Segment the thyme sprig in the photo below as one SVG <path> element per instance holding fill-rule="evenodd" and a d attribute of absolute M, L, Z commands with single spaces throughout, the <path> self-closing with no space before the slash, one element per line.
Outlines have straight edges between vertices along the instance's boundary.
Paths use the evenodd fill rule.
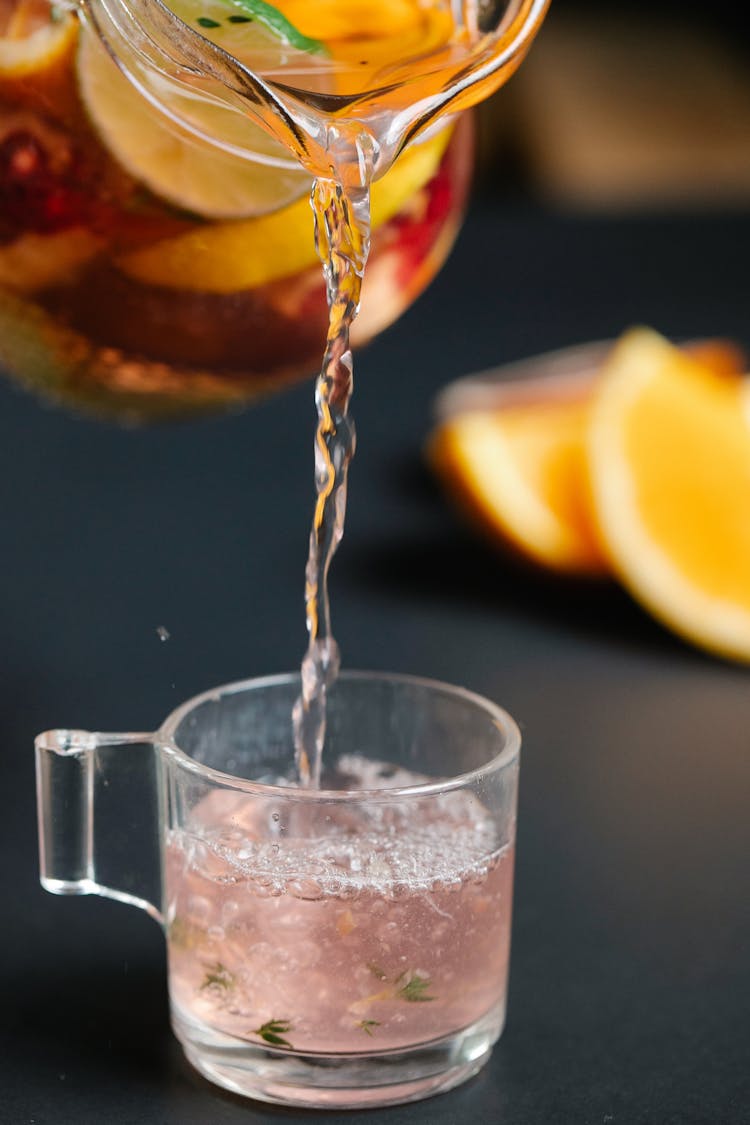
<path fill-rule="evenodd" d="M 234 974 L 221 963 L 218 961 L 206 967 L 208 968 L 200 987 L 200 991 L 211 988 L 228 991 L 234 987 L 235 981 Z"/>
<path fill-rule="evenodd" d="M 288 1020 L 272 1019 L 267 1021 L 259 1028 L 252 1031 L 251 1034 L 259 1036 L 263 1040 L 270 1045 L 278 1047 L 291 1048 L 292 1045 L 284 1036 L 293 1030 L 292 1024 Z"/>
<path fill-rule="evenodd" d="M 431 979 L 414 973 L 409 978 L 398 990 L 398 996 L 408 1002 L 427 1002 L 435 1000 L 437 997 L 427 994 L 432 985 Z"/>

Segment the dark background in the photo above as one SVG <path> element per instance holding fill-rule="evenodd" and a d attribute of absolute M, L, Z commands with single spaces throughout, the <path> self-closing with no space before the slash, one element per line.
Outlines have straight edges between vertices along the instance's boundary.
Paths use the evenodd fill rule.
<path fill-rule="evenodd" d="M 740 198 L 729 208 L 709 197 L 692 206 L 586 210 L 572 202 L 551 206 L 527 159 L 502 130 L 486 149 L 479 191 L 454 255 L 426 296 L 358 359 L 355 409 L 360 441 L 352 472 L 347 532 L 332 573 L 334 621 L 346 665 L 413 672 L 464 684 L 501 702 L 518 718 L 524 734 L 513 958 L 508 1026 L 488 1068 L 460 1090 L 414 1106 L 359 1114 L 356 1121 L 449 1125 L 471 1119 L 510 1125 L 738 1125 L 749 1120 L 750 855 L 750 686 L 747 670 L 709 658 L 665 633 L 614 586 L 549 580 L 513 566 L 464 530 L 432 485 L 420 459 L 435 392 L 457 375 L 564 345 L 616 335 L 631 323 L 648 323 L 674 337 L 726 335 L 748 345 L 750 213 Z M 186 1065 L 168 1027 L 162 934 L 144 914 L 98 899 L 52 899 L 37 884 L 32 738 L 41 729 L 61 725 L 121 730 L 154 728 L 175 704 L 214 683 L 294 668 L 304 647 L 302 577 L 312 499 L 312 389 L 306 384 L 239 415 L 134 431 L 66 415 L 0 385 L 2 580 L 0 584 L 0 715 L 4 796 L 0 828 L 0 875 L 6 896 L 0 929 L 0 1121 L 7 1125 L 201 1125 L 310 1120 L 312 1115 L 240 1101 L 209 1086 Z M 660 14 L 693 21 L 746 50 L 724 9 L 662 2 Z M 627 8 L 647 28 L 652 5 Z M 351 1114 L 325 1113 L 325 1120 L 355 1120 Z"/>

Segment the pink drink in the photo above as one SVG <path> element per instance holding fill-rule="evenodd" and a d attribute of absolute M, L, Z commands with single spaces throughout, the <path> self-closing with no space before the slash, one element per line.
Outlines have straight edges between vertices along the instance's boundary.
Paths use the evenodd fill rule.
<path fill-rule="evenodd" d="M 488 1016 L 502 1022 L 508 966 L 513 864 L 512 848 L 497 848 L 495 825 L 481 803 L 469 793 L 451 792 L 410 810 L 381 804 L 354 811 L 329 804 L 321 836 L 321 810 L 313 824 L 309 807 L 299 803 L 285 824 L 273 801 L 217 790 L 195 806 L 190 828 L 172 832 L 167 851 L 166 878 L 171 996 L 181 1019 L 256 1045 L 305 1053 L 346 1054 L 394 1049 L 441 1039 Z M 387 784 L 403 785 L 425 780 L 398 771 Z M 363 779 L 372 766 L 349 758 L 350 771 Z"/>

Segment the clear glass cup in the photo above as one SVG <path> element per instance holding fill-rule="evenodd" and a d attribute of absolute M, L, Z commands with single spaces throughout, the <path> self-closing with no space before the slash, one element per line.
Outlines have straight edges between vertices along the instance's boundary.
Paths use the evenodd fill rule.
<path fill-rule="evenodd" d="M 268 1101 L 317 1107 L 351 1107 L 408 1102 L 453 1087 L 484 1065 L 505 1023 L 520 736 L 514 721 L 496 705 L 461 688 L 404 676 L 348 672 L 330 690 L 322 789 L 297 787 L 291 724 L 292 706 L 301 688 L 297 674 L 231 684 L 190 700 L 171 714 L 156 734 L 105 734 L 71 730 L 50 730 L 36 739 L 41 876 L 43 887 L 58 894 L 99 894 L 145 908 L 165 929 L 173 1028 L 192 1064 L 211 1080 L 235 1092 Z"/>

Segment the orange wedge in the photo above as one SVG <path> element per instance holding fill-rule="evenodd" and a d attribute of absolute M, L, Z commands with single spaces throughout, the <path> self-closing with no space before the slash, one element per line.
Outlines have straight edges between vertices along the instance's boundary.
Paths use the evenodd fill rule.
<path fill-rule="evenodd" d="M 494 538 L 540 564 L 557 571 L 572 574 L 598 574 L 607 567 L 591 526 L 586 499 L 586 472 L 584 435 L 588 410 L 587 402 L 563 399 L 510 405 L 498 411 L 461 413 L 440 427 L 431 441 L 428 454 L 432 464 L 457 502 Z"/>
<path fill-rule="evenodd" d="M 458 381 L 443 391 L 437 403 L 446 417 L 431 440 L 427 454 L 447 490 L 490 536 L 544 567 L 563 573 L 592 576 L 610 570 L 592 517 L 586 443 L 590 411 L 600 372 L 612 345 L 596 344 L 557 353 L 518 365 L 518 378 L 501 380 L 480 376 Z M 735 379 L 743 369 L 745 356 L 731 341 L 707 339 L 684 346 L 693 359 L 726 380 Z"/>
<path fill-rule="evenodd" d="M 630 592 L 664 623 L 695 644 L 727 657 L 750 662 L 750 415 L 745 381 L 717 375 L 652 332 L 641 328 L 626 335 L 617 346 L 604 370 L 591 413 L 588 448 L 595 523 L 614 569 Z"/>

